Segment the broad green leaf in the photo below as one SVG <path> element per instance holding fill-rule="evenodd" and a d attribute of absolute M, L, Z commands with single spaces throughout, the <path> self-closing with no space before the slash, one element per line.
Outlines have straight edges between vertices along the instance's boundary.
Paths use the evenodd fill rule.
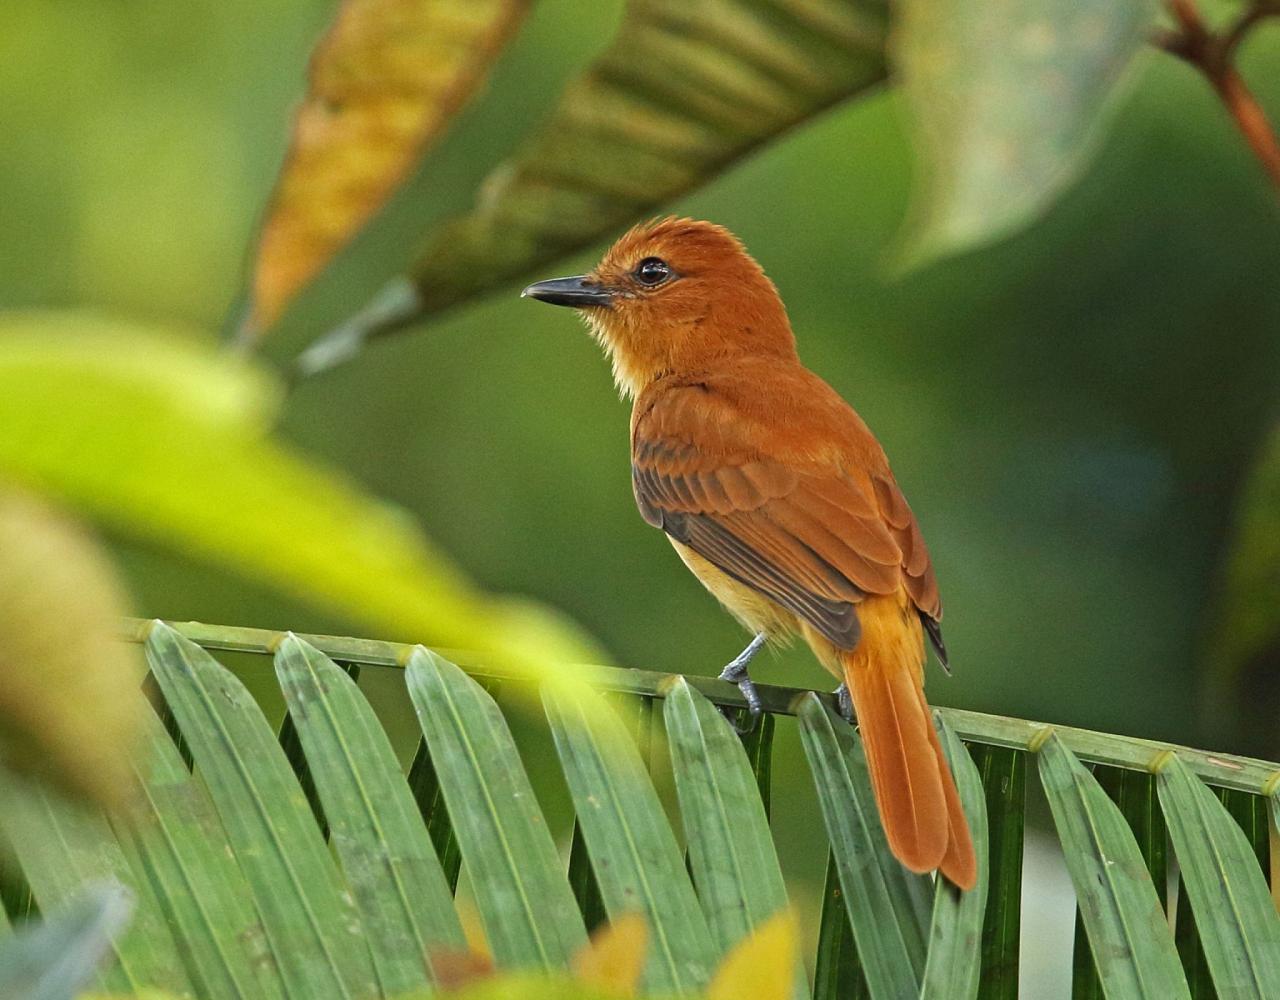
<path fill-rule="evenodd" d="M 1212 979 L 1220 998 L 1274 997 L 1280 986 L 1280 923 L 1253 850 L 1247 838 L 1208 787 L 1196 777 L 1172 754 L 1158 772 L 1159 797 L 1182 876 L 1182 885 L 1189 898 Z"/>
<path fill-rule="evenodd" d="M 106 557 L 81 527 L 26 494 L 7 489 L 0 483 L 0 686 L 0 763 L 106 805 L 119 804 L 129 789 L 128 753 L 143 706 L 133 689 L 143 670 L 136 651 L 117 641 L 118 618 L 124 611 L 124 597 Z"/>
<path fill-rule="evenodd" d="M 187 739 L 251 891 L 288 994 L 361 999 L 375 993 L 374 971 L 367 946 L 359 936 L 360 920 L 314 820 L 308 802 L 260 708 L 242 684 L 206 652 L 158 621 L 147 642 L 147 659 Z"/>
<path fill-rule="evenodd" d="M 683 856 L 637 749 L 614 710 L 592 691 L 572 691 L 545 686 L 542 699 L 607 912 L 613 920 L 637 909 L 648 918 L 651 934 L 651 951 L 645 977 L 647 991 L 688 991 L 706 985 L 716 950 L 685 867 Z"/>
<path fill-rule="evenodd" d="M 1024 818 L 1025 813 L 1026 752 L 989 745 L 974 745 L 971 752 L 984 788 L 988 820 L 988 900 L 983 922 L 982 969 L 979 996 L 983 1000 L 1017 1000 L 1018 989 Z"/>
<path fill-rule="evenodd" d="M 571 842 L 568 873 L 571 886 L 589 933 L 607 920 L 607 913 L 591 863 L 581 825 L 575 820 Z M 654 698 L 649 697 L 628 698 L 620 709 L 625 721 L 632 722 L 632 717 L 628 709 L 634 707 L 635 737 L 642 761 L 652 770 L 650 759 L 652 744 L 651 735 Z"/>
<path fill-rule="evenodd" d="M 274 665 L 330 827 L 331 839 L 360 911 L 381 988 L 390 995 L 428 985 L 433 953 L 460 950 L 466 945 L 448 886 L 428 834 L 388 738 L 354 681 L 332 661 L 291 633 L 277 651 Z"/>
<path fill-rule="evenodd" d="M 557 851 L 506 724 L 494 700 L 457 667 L 421 646 L 409 658 L 406 681 L 472 884 L 486 936 L 495 959 L 500 966 L 563 969 L 588 939 Z"/>
<path fill-rule="evenodd" d="M 890 852 L 880 822 L 861 745 L 846 722 L 835 718 L 815 693 L 801 698 L 798 714 L 802 743 L 817 789 L 862 969 L 873 995 L 893 997 L 918 995 L 925 961 L 932 892 L 931 879 L 908 872 Z"/>
<path fill-rule="evenodd" d="M 32 889 L 34 899 L 43 914 L 52 914 L 76 900 L 91 885 L 110 881 L 126 888 L 135 903 L 133 917 L 123 934 L 111 942 L 115 961 L 103 972 L 102 985 L 111 990 L 137 990 L 145 986 L 160 986 L 186 997 L 194 995 L 176 946 L 148 884 L 133 871 L 103 815 L 54 795 L 49 790 L 10 775 L 0 779 L 0 825 Z"/>
<path fill-rule="evenodd" d="M 116 832 L 153 890 L 164 918 L 178 943 L 198 997 L 274 1000 L 284 994 L 249 886 L 234 857 L 225 832 L 202 781 L 191 774 L 157 715 L 148 711 L 143 729 L 144 741 L 136 757 L 140 807 L 135 813 L 114 823 Z"/>
<path fill-rule="evenodd" d="M 678 677 L 665 697 L 664 718 L 693 876 L 704 913 L 718 949 L 726 952 L 788 906 L 788 897 L 756 779 L 741 741 L 716 707 Z M 797 996 L 806 994 L 802 975 L 798 975 Z"/>
<path fill-rule="evenodd" d="M 1119 808 L 1134 836 L 1151 877 L 1162 907 L 1166 908 L 1167 862 L 1167 831 L 1159 805 L 1155 775 L 1119 768 L 1099 766 L 1092 770 L 1099 785 Z M 1100 1000 L 1104 995 L 1081 917 L 1077 912 L 1073 961 L 1072 1000 Z"/>
<path fill-rule="evenodd" d="M 402 512 L 365 495 L 340 475 L 263 436 L 263 427 L 275 410 L 280 388 L 240 360 L 208 352 L 180 334 L 143 330 L 83 315 L 23 313 L 0 319 L 0 474 L 58 498 L 113 529 L 173 548 L 264 582 L 316 604 L 351 614 L 395 635 L 412 635 L 484 654 L 490 663 L 536 674 L 554 663 L 559 677 L 574 663 L 601 662 L 600 655 L 558 619 L 527 603 L 483 598 Z"/>
<path fill-rule="evenodd" d="M 248 334 L 255 336 L 268 328 L 300 287 L 310 281 L 384 202 L 420 156 L 485 79 L 488 68 L 524 15 L 529 0 L 344 0 L 331 27 L 312 55 L 307 96 L 295 115 L 290 147 L 260 234 L 253 279 L 253 299 Z"/>
<path fill-rule="evenodd" d="M 1039 771 L 1062 845 L 1100 980 L 1109 998 L 1189 999 L 1171 932 L 1144 860 L 1119 808 L 1107 796 L 1083 764 L 1052 733 L 1039 753 Z"/>
<path fill-rule="evenodd" d="M 708 924 L 721 950 L 726 950 L 787 906 L 787 894 L 758 788 L 743 746 L 723 716 L 707 699 L 678 677 L 665 697 L 664 718 L 677 791 L 695 880 Z"/>
<path fill-rule="evenodd" d="M 91 889 L 50 914 L 46 920 L 26 924 L 18 933 L 0 940 L 0 996 L 14 1000 L 73 1000 L 91 982 L 111 950 L 112 942 L 120 937 L 129 921 L 132 904 L 128 892 L 118 885 Z"/>
<path fill-rule="evenodd" d="M 892 44 L 892 56 L 909 111 L 918 157 L 913 209 L 907 226 L 904 256 L 913 263 L 970 248 L 1008 234 L 1041 213 L 1082 170 L 1099 139 L 1106 116 L 1137 55 L 1146 46 L 1156 10 L 1155 0 L 1031 0 L 974 4 L 961 0 L 902 0 Z"/>
<path fill-rule="evenodd" d="M 881 0 L 702 0 L 628 0 L 624 18 L 608 46 L 587 71 L 565 89 L 557 105 L 508 158 L 496 166 L 479 187 L 475 207 L 433 228 L 424 253 L 410 271 L 415 295 L 399 295 L 397 308 L 373 310 L 302 360 L 306 372 L 325 368 L 353 352 L 367 336 L 462 302 L 502 283 L 533 274 L 559 257 L 589 245 L 711 179 L 747 153 L 841 101 L 869 90 L 883 80 L 887 7 Z"/>
<path fill-rule="evenodd" d="M 859 961 L 834 857 L 829 855 L 824 891 L 815 967 L 813 995 L 814 1000 L 868 1000 L 869 992 Z"/>
<path fill-rule="evenodd" d="M 949 727 L 935 714 L 935 722 L 967 816 L 977 858 L 979 877 L 974 890 L 962 893 L 944 878 L 936 878 L 927 957 L 920 996 L 921 1000 L 967 1000 L 976 996 L 980 984 L 983 926 L 990 875 L 988 852 L 988 821 L 984 790 L 978 770 L 964 745 Z"/>

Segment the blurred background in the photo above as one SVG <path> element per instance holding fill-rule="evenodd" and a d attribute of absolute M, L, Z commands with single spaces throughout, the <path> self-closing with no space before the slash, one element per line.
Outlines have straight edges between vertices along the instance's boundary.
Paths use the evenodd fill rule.
<path fill-rule="evenodd" d="M 924 529 L 941 582 L 954 677 L 930 669 L 929 697 L 941 704 L 1275 757 L 1280 745 L 1267 720 L 1247 719 L 1227 680 L 1208 676 L 1224 556 L 1241 481 L 1273 423 L 1280 398 L 1280 215 L 1276 196 L 1204 82 L 1172 59 L 1152 54 L 1143 64 L 1085 178 L 1028 230 L 994 247 L 898 277 L 886 265 L 905 208 L 912 167 L 899 103 L 889 90 L 826 114 L 670 208 L 733 228 L 775 280 L 788 304 L 804 360 L 850 400 L 880 437 Z M 310 48 L 334 12 L 330 0 L 177 4 L 145 0 L 9 0 L 0 7 L 0 306 L 84 306 L 138 319 L 176 321 L 201 339 L 221 336 L 243 278 L 256 221 L 277 173 Z M 600 352 L 569 313 L 521 300 L 514 286 L 371 348 L 347 366 L 296 385 L 287 401 L 282 434 L 418 517 L 434 540 L 487 589 L 538 596 L 579 621 L 625 666 L 715 674 L 745 638 L 635 511 L 629 479 L 626 406 L 617 399 Z M 138 615 L 349 634 L 356 626 L 171 553 L 113 538 Z M 774 808 L 784 863 L 816 894 L 824 865 L 808 815 L 813 806 L 793 732 L 782 729 Z M 346 278 L 341 266 L 326 276 L 330 294 L 358 309 L 367 295 L 369 269 L 393 275 L 415 247 L 390 238 Z M 1258 30 L 1240 62 L 1264 105 L 1280 118 L 1280 31 Z M 599 45 L 591 23 L 563 15 L 543 25 L 537 59 L 551 62 Z M 759 680 L 828 687 L 831 679 L 799 648 L 760 665 Z M 431 196 L 427 177 L 394 202 L 387 232 L 413 235 L 414 199 Z M 601 248 L 551 267 L 548 277 L 587 269 Z"/>

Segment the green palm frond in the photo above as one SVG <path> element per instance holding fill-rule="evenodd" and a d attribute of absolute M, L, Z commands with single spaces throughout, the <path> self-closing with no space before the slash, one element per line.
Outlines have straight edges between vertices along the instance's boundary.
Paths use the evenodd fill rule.
<path fill-rule="evenodd" d="M 1271 763 L 975 713 L 939 709 L 936 720 L 975 835 L 982 877 L 971 893 L 904 871 L 890 855 L 878 824 L 859 739 L 822 694 L 761 686 L 769 717 L 742 739 L 718 710 L 743 708 L 737 688 L 715 680 L 601 667 L 590 675 L 599 692 L 544 689 L 543 706 L 577 818 L 566 864 L 491 687 L 505 678 L 460 654 L 372 641 L 209 626 L 132 622 L 126 637 L 143 643 L 169 725 L 154 712 L 135 760 L 139 807 L 128 819 L 71 808 L 40 789 L 6 780 L 0 826 L 40 913 L 53 917 L 91 883 L 111 878 L 131 890 L 135 912 L 128 932 L 114 935 L 102 989 L 214 998 L 419 996 L 456 978 L 460 955 L 483 946 L 500 972 L 566 976 L 587 947 L 587 927 L 640 913 L 648 930 L 643 992 L 717 996 L 717 968 L 729 953 L 791 904 L 767 818 L 774 716 L 794 715 L 819 797 L 831 858 L 812 978 L 786 958 L 787 996 L 823 998 L 1015 998 L 1027 758 L 1035 758 L 1079 900 L 1075 996 L 1132 997 L 1280 997 L 1280 924 L 1260 862 L 1278 767 Z M 360 691 L 360 672 L 399 670 L 421 726 L 422 744 L 397 749 Z M 282 687 L 290 723 L 277 732 L 217 652 L 257 653 Z M 664 723 L 680 817 L 673 822 L 650 773 L 656 721 Z M 453 899 L 461 863 L 483 944 Z M 1166 874 L 1176 857 L 1182 891 L 1166 893 Z M 6 884 L 9 924 L 23 894 Z M 173 739 L 176 731 L 191 752 L 193 772 Z"/>

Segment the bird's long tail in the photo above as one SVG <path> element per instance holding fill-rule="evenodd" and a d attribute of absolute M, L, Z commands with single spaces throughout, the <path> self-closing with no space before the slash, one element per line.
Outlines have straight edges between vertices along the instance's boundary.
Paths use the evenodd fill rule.
<path fill-rule="evenodd" d="M 922 630 L 915 609 L 893 595 L 867 599 L 858 606 L 863 634 L 855 650 L 839 653 L 845 680 L 853 700 L 883 827 L 893 854 L 910 870 L 923 873 L 937 869 L 962 890 L 976 885 L 977 865 L 971 834 L 923 692 L 922 673 L 924 654 Z"/>

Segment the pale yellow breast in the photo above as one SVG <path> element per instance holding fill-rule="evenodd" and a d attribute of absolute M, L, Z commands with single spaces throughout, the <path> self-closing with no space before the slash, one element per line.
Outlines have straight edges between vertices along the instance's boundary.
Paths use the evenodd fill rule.
<path fill-rule="evenodd" d="M 746 628 L 754 634 L 763 632 L 775 641 L 784 640 L 797 631 L 798 624 L 795 615 L 738 581 L 686 546 L 668 536 L 669 541 L 687 567 L 724 607 Z"/>

